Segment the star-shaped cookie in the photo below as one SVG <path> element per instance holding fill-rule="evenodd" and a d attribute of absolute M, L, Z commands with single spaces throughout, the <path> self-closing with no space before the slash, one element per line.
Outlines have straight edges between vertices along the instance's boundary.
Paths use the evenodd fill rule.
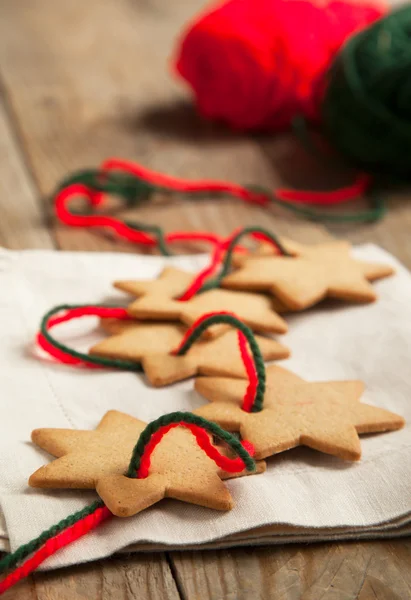
<path fill-rule="evenodd" d="M 174 267 L 165 267 L 157 279 L 151 280 L 123 280 L 115 281 L 113 285 L 118 289 L 126 292 L 138 298 L 148 296 L 158 298 L 177 298 L 183 294 L 192 282 L 196 275 Z"/>
<path fill-rule="evenodd" d="M 133 449 L 146 423 L 126 414 L 113 410 L 106 413 L 95 431 L 60 429 L 38 429 L 33 431 L 32 439 L 35 444 L 58 458 L 37 470 L 28 480 L 32 487 L 51 488 L 95 489 L 111 512 L 118 516 L 130 516 L 167 497 L 220 510 L 230 510 L 233 505 L 233 499 L 221 479 L 244 475 L 246 471 L 234 474 L 221 470 L 200 448 L 191 432 L 181 427 L 170 430 L 162 439 L 152 454 L 149 476 L 143 479 L 128 478 L 124 475 L 127 471 Z M 259 473 L 265 471 L 265 463 L 260 461 L 255 472 Z"/>
<path fill-rule="evenodd" d="M 364 388 L 362 382 L 356 381 L 320 382 L 305 382 L 286 369 L 272 365 L 267 370 L 267 386 L 264 398 L 264 406 L 262 411 L 250 414 L 241 409 L 242 401 L 248 382 L 226 378 L 197 378 L 194 388 L 210 402 L 193 412 L 216 423 L 230 431 L 239 431 L 241 436 L 255 445 L 255 458 L 263 458 L 302 445 L 348 460 L 359 460 L 361 456 L 361 447 L 358 434 L 382 432 L 399 429 L 405 424 L 403 418 L 384 409 L 361 403 L 359 400 Z"/>
<path fill-rule="evenodd" d="M 308 245 L 286 238 L 280 237 L 280 242 L 282 246 L 290 256 L 309 256 L 316 253 L 325 254 L 340 250 L 350 250 L 352 247 L 349 241 L 343 240 L 332 240 L 328 242 L 324 242 L 317 244 Z M 248 253 L 240 252 L 234 252 L 232 265 L 236 267 L 242 266 L 249 260 L 256 258 L 278 256 L 278 252 L 270 243 L 262 241 L 253 251 Z"/>
<path fill-rule="evenodd" d="M 373 302 L 377 296 L 370 282 L 392 274 L 393 270 L 391 266 L 364 262 L 351 257 L 349 244 L 341 242 L 305 247 L 299 256 L 268 256 L 248 258 L 240 268 L 223 279 L 222 286 L 229 289 L 252 291 L 264 291 L 270 293 L 291 310 L 300 310 L 310 307 L 326 297 L 355 302 Z"/>
<path fill-rule="evenodd" d="M 177 300 L 192 283 L 194 275 L 173 267 L 167 267 L 160 275 L 158 279 L 150 281 L 119 281 L 114 283 L 115 287 L 138 297 L 138 299 L 128 306 L 128 312 L 134 317 L 141 320 L 180 321 L 190 326 L 204 313 L 226 311 L 233 312 L 246 324 L 253 330 L 265 333 L 286 333 L 288 324 L 276 313 L 276 301 L 267 295 L 218 289 L 210 290 L 197 295 L 186 301 Z M 228 327 L 224 325 L 215 325 L 205 332 L 205 337 L 212 337 L 221 334 Z"/>
<path fill-rule="evenodd" d="M 190 327 L 202 314 L 225 311 L 234 313 L 247 325 L 254 331 L 266 333 L 286 333 L 288 324 L 275 312 L 273 299 L 265 295 L 256 293 L 238 292 L 220 289 L 214 289 L 199 294 L 186 301 L 177 301 L 168 296 L 163 297 L 147 295 L 133 302 L 128 308 L 129 314 L 138 319 L 169 320 L 179 320 Z M 207 330 L 211 337 L 221 334 L 228 327 L 224 325 L 214 325 Z"/>
<path fill-rule="evenodd" d="M 155 386 L 167 385 L 193 376 L 197 374 L 245 378 L 246 374 L 238 346 L 237 332 L 233 330 L 228 331 L 214 339 L 199 339 L 185 355 L 177 356 L 170 354 L 180 344 L 187 329 L 182 325 L 173 323 L 127 322 L 110 320 L 102 326 L 114 334 L 92 347 L 89 352 L 93 355 L 141 362 L 145 373 L 151 384 Z M 289 357 L 289 349 L 270 338 L 255 336 L 265 361 L 278 360 Z"/>

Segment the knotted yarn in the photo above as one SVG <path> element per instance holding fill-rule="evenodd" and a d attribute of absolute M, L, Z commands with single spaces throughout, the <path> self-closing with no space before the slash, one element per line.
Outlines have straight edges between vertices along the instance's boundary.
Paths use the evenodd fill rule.
<path fill-rule="evenodd" d="M 322 5 L 302 0 L 229 0 L 202 15 L 190 25 L 180 44 L 175 64 L 177 71 L 192 87 L 200 113 L 207 118 L 219 120 L 238 130 L 253 130 L 276 131 L 288 128 L 296 115 L 302 115 L 311 121 L 319 121 L 325 74 L 332 60 L 347 38 L 381 17 L 386 12 L 383 6 L 369 1 L 358 3 L 341 0 L 332 0 Z"/>
<path fill-rule="evenodd" d="M 407 5 L 382 19 L 350 39 L 335 59 L 329 73 L 322 110 L 323 130 L 332 145 L 354 165 L 370 173 L 383 174 L 398 180 L 411 179 L 411 78 L 411 6 Z"/>

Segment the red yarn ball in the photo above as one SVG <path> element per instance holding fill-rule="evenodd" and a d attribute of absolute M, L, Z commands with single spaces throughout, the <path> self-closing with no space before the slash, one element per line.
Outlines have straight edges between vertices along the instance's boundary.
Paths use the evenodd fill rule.
<path fill-rule="evenodd" d="M 323 6 L 302 0 L 229 0 L 201 17 L 192 24 L 181 43 L 176 62 L 176 70 L 190 85 L 194 92 L 199 110 L 205 117 L 222 121 L 238 130 L 280 130 L 288 127 L 295 114 L 301 114 L 312 121 L 318 121 L 325 72 L 334 56 L 349 35 L 363 28 L 383 15 L 386 10 L 380 5 L 364 2 L 357 4 L 340 0 L 332 0 Z"/>

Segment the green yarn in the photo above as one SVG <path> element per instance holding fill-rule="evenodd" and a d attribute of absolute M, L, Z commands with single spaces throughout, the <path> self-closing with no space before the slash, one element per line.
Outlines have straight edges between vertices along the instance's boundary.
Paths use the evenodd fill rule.
<path fill-rule="evenodd" d="M 411 6 L 407 5 L 389 14 L 361 32 L 351 37 L 337 56 L 328 75 L 326 92 L 322 108 L 324 131 L 331 144 L 356 167 L 377 175 L 385 175 L 393 179 L 406 180 L 411 179 L 411 42 Z"/>
<path fill-rule="evenodd" d="M 243 461 L 247 471 L 255 471 L 255 462 L 236 437 L 224 430 L 216 424 L 190 413 L 180 412 L 175 412 L 163 416 L 149 424 L 140 435 L 137 443 L 133 450 L 127 474 L 128 477 L 136 477 L 142 455 L 151 437 L 160 427 L 174 423 L 184 422 L 200 426 L 226 443 Z M 29 542 L 20 546 L 15 552 L 5 555 L 0 561 L 0 573 L 13 569 L 22 561 L 35 552 L 49 540 L 97 510 L 106 506 L 102 500 L 97 500 L 78 511 L 70 515 L 51 527 Z"/>
<path fill-rule="evenodd" d="M 258 382 L 255 399 L 250 412 L 257 412 L 262 410 L 263 401 L 265 390 L 265 382 L 266 378 L 264 360 L 253 333 L 249 327 L 247 326 L 235 316 L 226 314 L 216 314 L 205 319 L 193 330 L 177 353 L 177 355 L 182 355 L 186 353 L 207 328 L 215 324 L 221 323 L 228 324 L 239 330 L 245 335 L 250 347 L 256 368 L 258 378 Z M 85 353 L 81 353 L 58 341 L 51 335 L 47 329 L 47 325 L 51 317 L 63 311 L 77 309 L 81 309 L 90 305 L 68 305 L 59 305 L 51 309 L 43 316 L 40 326 L 40 331 L 45 338 L 52 346 L 69 355 L 82 361 L 98 365 L 103 367 L 120 369 L 126 371 L 139 372 L 143 371 L 142 364 L 138 362 L 92 356 Z M 111 308 L 106 305 L 95 305 L 96 308 Z"/>
<path fill-rule="evenodd" d="M 4 556 L 0 561 L 0 574 L 17 566 L 18 563 L 39 549 L 47 541 L 82 519 L 88 516 L 94 512 L 99 508 L 103 508 L 105 505 L 102 500 L 97 500 L 79 511 L 63 519 L 59 522 L 43 532 L 36 538 L 18 548 L 14 553 L 10 553 Z"/>
<path fill-rule="evenodd" d="M 205 429 L 210 433 L 225 442 L 243 461 L 247 471 L 255 471 L 255 462 L 236 437 L 226 431 L 216 424 L 192 413 L 178 411 L 164 415 L 148 424 L 141 434 L 133 450 L 132 455 L 127 473 L 127 477 L 136 478 L 145 449 L 153 434 L 162 427 L 175 423 L 186 423 L 196 425 Z"/>
<path fill-rule="evenodd" d="M 72 184 L 83 184 L 91 189 L 119 196 L 123 199 L 128 206 L 134 206 L 148 200 L 155 192 L 170 195 L 182 195 L 195 199 L 224 197 L 232 195 L 228 193 L 211 191 L 196 191 L 184 192 L 165 187 L 152 184 L 134 175 L 125 174 L 111 171 L 107 173 L 96 169 L 90 169 L 77 172 L 64 179 L 58 187 L 58 191 Z M 264 195 L 270 202 L 304 218 L 320 222 L 359 222 L 379 219 L 383 216 L 382 201 L 373 194 L 370 195 L 372 207 L 370 211 L 361 211 L 357 213 L 337 214 L 305 207 L 298 203 L 288 202 L 279 199 L 270 191 L 258 185 L 246 185 L 245 188 L 255 193 Z M 169 250 L 164 251 L 162 240 L 164 240 L 164 232 L 159 227 L 130 221 L 126 221 L 127 225 L 138 230 L 150 232 L 157 236 L 160 250 L 166 255 L 171 254 Z M 86 212 L 81 214 L 92 214 L 92 209 Z"/>
<path fill-rule="evenodd" d="M 243 333 L 247 340 L 253 357 L 258 379 L 258 383 L 256 391 L 256 395 L 250 412 L 258 412 L 262 410 L 266 384 L 266 376 L 264 360 L 257 342 L 251 329 L 236 317 L 228 314 L 215 314 L 204 319 L 190 334 L 179 349 L 176 355 L 184 355 L 201 336 L 207 328 L 215 324 L 228 324 L 235 328 Z"/>
<path fill-rule="evenodd" d="M 40 331 L 47 341 L 52 345 L 58 349 L 73 357 L 86 362 L 105 367 L 121 369 L 127 371 L 142 372 L 142 365 L 138 362 L 91 356 L 85 353 L 81 353 L 58 341 L 51 335 L 47 329 L 47 324 L 51 317 L 60 312 L 84 307 L 90 305 L 68 305 L 58 305 L 47 312 L 42 318 L 40 326 Z M 100 307 L 111 308 L 108 305 L 95 305 L 95 307 Z"/>
<path fill-rule="evenodd" d="M 164 230 L 160 227 L 155 225 L 143 224 L 140 222 L 125 220 L 124 223 L 129 227 L 138 231 L 142 231 L 153 234 L 157 240 L 157 246 L 160 252 L 164 256 L 171 256 L 172 254 L 168 248 L 165 236 Z"/>
<path fill-rule="evenodd" d="M 153 193 L 157 191 L 157 187 L 150 183 L 135 176 L 126 173 L 116 172 L 103 172 L 97 169 L 85 169 L 76 172 L 62 180 L 58 187 L 58 191 L 74 184 L 82 184 L 91 189 L 102 192 L 120 196 L 128 206 L 133 206 L 149 199 Z M 85 214 L 83 210 L 81 214 Z"/>
<path fill-rule="evenodd" d="M 291 256 L 289 254 L 276 236 L 266 229 L 261 227 L 250 227 L 246 227 L 240 230 L 231 240 L 226 252 L 219 275 L 203 284 L 200 293 L 220 286 L 222 280 L 228 273 L 230 269 L 233 255 L 236 246 L 241 240 L 245 236 L 255 233 L 260 233 L 265 235 L 279 250 L 282 256 Z"/>

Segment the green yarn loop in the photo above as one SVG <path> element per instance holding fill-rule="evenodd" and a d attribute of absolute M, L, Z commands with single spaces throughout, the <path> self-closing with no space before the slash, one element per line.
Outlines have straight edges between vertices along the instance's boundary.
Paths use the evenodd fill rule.
<path fill-rule="evenodd" d="M 255 471 L 255 462 L 236 437 L 226 431 L 216 424 L 207 420 L 202 417 L 186 412 L 178 411 L 164 415 L 148 424 L 141 434 L 133 450 L 132 455 L 127 473 L 127 477 L 136 478 L 145 449 L 153 434 L 162 427 L 175 423 L 181 422 L 196 425 L 207 430 L 210 433 L 223 441 L 243 460 L 247 471 Z"/>
<path fill-rule="evenodd" d="M 14 553 L 10 553 L 4 556 L 0 561 L 0 574 L 6 571 L 15 568 L 19 562 L 23 560 L 36 551 L 46 542 L 77 522 L 93 513 L 99 508 L 103 508 L 105 505 L 102 500 L 97 500 L 84 508 L 70 515 L 41 533 L 38 537 L 19 547 Z"/>
<path fill-rule="evenodd" d="M 142 372 L 142 365 L 138 362 L 91 356 L 85 353 L 81 353 L 58 341 L 51 335 L 47 329 L 47 324 L 51 317 L 63 311 L 81 308 L 90 305 L 75 305 L 65 304 L 63 305 L 58 305 L 47 312 L 42 318 L 40 326 L 40 331 L 49 343 L 61 351 L 73 357 L 83 361 L 104 367 L 121 369 L 127 371 Z M 115 308 L 117 307 L 106 305 L 94 305 L 95 307 Z"/>
<path fill-rule="evenodd" d="M 326 91 L 322 107 L 322 119 L 325 133 L 331 144 L 356 167 L 377 175 L 385 175 L 395 180 L 411 180 L 411 78 L 411 5 L 406 5 L 377 21 L 371 26 L 351 37 L 336 57 L 328 74 Z"/>
<path fill-rule="evenodd" d="M 266 376 L 264 360 L 257 342 L 251 329 L 235 316 L 228 314 L 215 314 L 206 318 L 196 327 L 192 330 L 190 334 L 179 349 L 176 355 L 184 355 L 209 327 L 215 324 L 227 324 L 242 332 L 246 338 L 252 354 L 258 378 L 258 383 L 256 391 L 256 395 L 250 412 L 258 412 L 262 410 L 266 384 Z"/>
<path fill-rule="evenodd" d="M 266 229 L 261 227 L 256 227 L 250 226 L 242 229 L 232 238 L 226 252 L 219 275 L 203 284 L 200 292 L 202 292 L 218 287 L 223 279 L 228 273 L 231 266 L 233 254 L 236 246 L 241 240 L 245 236 L 255 233 L 261 233 L 272 242 L 279 250 L 282 256 L 290 256 L 290 255 L 276 236 Z"/>

